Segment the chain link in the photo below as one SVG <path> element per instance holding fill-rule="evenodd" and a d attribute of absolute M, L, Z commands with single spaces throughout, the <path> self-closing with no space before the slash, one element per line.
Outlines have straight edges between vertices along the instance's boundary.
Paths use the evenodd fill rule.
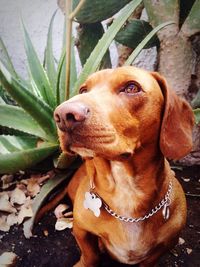
<path fill-rule="evenodd" d="M 102 201 L 104 205 L 105 209 L 109 214 L 117 219 L 121 220 L 121 221 L 133 223 L 134 222 L 144 221 L 145 220 L 157 213 L 160 209 L 166 205 L 167 206 L 169 206 L 171 202 L 170 197 L 170 196 L 172 189 L 172 181 L 170 181 L 167 193 L 157 206 L 156 206 L 147 214 L 142 217 L 136 218 L 123 216 L 118 214 L 111 209 L 109 207 L 102 199 Z M 97 195 L 96 193 L 97 197 L 100 197 Z"/>

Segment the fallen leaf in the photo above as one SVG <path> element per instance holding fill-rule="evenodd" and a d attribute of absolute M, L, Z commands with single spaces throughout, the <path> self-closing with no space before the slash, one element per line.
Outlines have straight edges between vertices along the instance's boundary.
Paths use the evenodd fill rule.
<path fill-rule="evenodd" d="M 189 182 L 191 180 L 188 178 L 183 178 L 184 182 Z"/>
<path fill-rule="evenodd" d="M 1 216 L 0 219 L 0 231 L 7 232 L 10 230 L 10 226 L 7 224 L 6 219 L 7 216 Z"/>
<path fill-rule="evenodd" d="M 2 189 L 7 189 L 8 188 L 16 182 L 13 182 L 14 177 L 12 176 L 14 175 L 4 175 L 1 177 L 2 185 Z"/>
<path fill-rule="evenodd" d="M 0 195 L 0 211 L 2 211 L 10 213 L 15 213 L 16 211 L 16 210 L 11 204 L 9 201 L 9 196 L 7 192 L 1 192 Z"/>
<path fill-rule="evenodd" d="M 44 230 L 43 232 L 45 237 L 46 235 L 46 238 L 49 234 L 48 230 Z"/>
<path fill-rule="evenodd" d="M 0 259 L 0 266 L 5 267 L 10 267 L 14 266 L 16 262 L 17 256 L 15 253 L 11 252 L 3 252 L 5 253 L 1 254 Z"/>
<path fill-rule="evenodd" d="M 170 252 L 176 257 L 178 257 L 179 256 L 176 250 L 175 249 L 171 249 Z"/>
<path fill-rule="evenodd" d="M 24 218 L 28 218 L 29 216 L 29 218 L 33 216 L 33 212 L 31 204 L 32 204 L 32 199 L 31 201 L 30 197 L 27 197 L 26 202 L 25 201 L 24 205 L 21 206 L 18 216 L 18 224 L 21 224 L 23 222 Z"/>
<path fill-rule="evenodd" d="M 40 187 L 41 188 L 37 181 L 37 179 L 31 178 L 29 179 L 28 180 L 27 188 L 28 194 L 29 196 L 33 197 L 37 195 L 40 191 Z"/>
<path fill-rule="evenodd" d="M 188 255 L 192 253 L 193 250 L 190 248 L 186 248 L 186 251 Z"/>
<path fill-rule="evenodd" d="M 14 213 L 12 213 L 8 215 L 6 221 L 9 226 L 11 226 L 18 223 L 18 216 Z"/>
<path fill-rule="evenodd" d="M 59 231 L 61 231 L 67 228 L 72 228 L 73 226 L 73 219 L 71 218 L 61 218 L 57 219 L 57 221 L 55 225 L 55 229 Z"/>
<path fill-rule="evenodd" d="M 57 219 L 64 217 L 63 211 L 64 212 L 70 207 L 66 204 L 59 204 L 54 211 L 54 213 Z"/>
<path fill-rule="evenodd" d="M 21 205 L 25 203 L 26 200 L 26 196 L 24 192 L 20 189 L 16 187 L 13 191 L 11 191 L 10 197 L 10 201 L 12 205 L 17 204 Z"/>
<path fill-rule="evenodd" d="M 178 244 L 181 245 L 185 243 L 185 240 L 183 238 L 179 237 L 179 239 Z"/>

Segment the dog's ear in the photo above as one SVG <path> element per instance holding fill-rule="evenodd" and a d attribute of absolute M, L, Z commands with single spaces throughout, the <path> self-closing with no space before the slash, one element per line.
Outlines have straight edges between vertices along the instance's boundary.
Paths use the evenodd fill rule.
<path fill-rule="evenodd" d="M 156 72 L 151 72 L 152 76 L 156 79 L 162 91 L 164 97 L 165 103 L 161 128 L 160 137 L 160 148 L 164 156 L 170 159 L 179 159 L 185 156 L 191 151 L 192 147 L 192 129 L 194 125 L 194 116 L 191 108 L 189 104 L 185 100 L 178 97 L 173 90 L 169 88 L 166 81 L 160 74 Z"/>

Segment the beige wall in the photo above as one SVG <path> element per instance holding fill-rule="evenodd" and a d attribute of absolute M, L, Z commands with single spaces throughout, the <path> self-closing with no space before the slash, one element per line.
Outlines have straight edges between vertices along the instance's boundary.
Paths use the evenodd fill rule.
<path fill-rule="evenodd" d="M 45 48 L 48 26 L 52 15 L 57 8 L 57 4 L 56 0 L 0 0 L 0 36 L 3 40 L 13 61 L 14 65 L 19 73 L 26 77 L 26 58 L 24 49 L 23 44 L 23 38 L 20 23 L 20 17 L 21 15 L 30 35 L 36 49 L 38 53 L 40 58 L 43 59 L 44 49 Z M 54 45 L 55 55 L 58 56 L 60 52 L 61 46 L 62 35 L 63 21 L 64 18 L 62 12 L 58 9 L 55 19 L 54 26 Z"/>

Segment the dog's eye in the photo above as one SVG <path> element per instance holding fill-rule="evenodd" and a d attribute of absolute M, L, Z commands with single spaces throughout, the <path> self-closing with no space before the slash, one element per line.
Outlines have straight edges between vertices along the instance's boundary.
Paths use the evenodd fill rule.
<path fill-rule="evenodd" d="M 119 91 L 122 92 L 123 92 L 127 94 L 134 94 L 138 93 L 142 90 L 140 86 L 134 82 L 131 82 L 127 84 L 122 88 L 123 89 Z"/>
<path fill-rule="evenodd" d="M 87 88 L 84 86 L 79 89 L 79 94 L 87 93 Z"/>

